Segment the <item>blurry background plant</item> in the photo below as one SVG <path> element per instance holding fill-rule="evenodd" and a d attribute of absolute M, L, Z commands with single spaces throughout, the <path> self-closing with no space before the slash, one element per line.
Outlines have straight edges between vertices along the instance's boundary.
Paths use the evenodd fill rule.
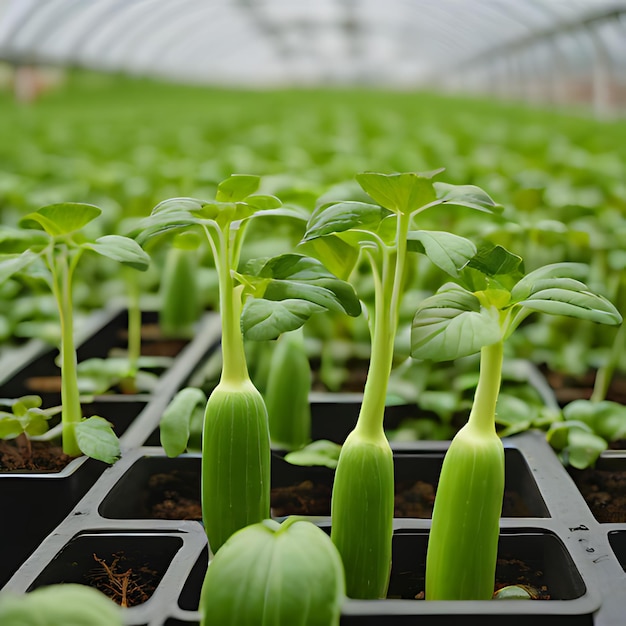
<path fill-rule="evenodd" d="M 91 223 L 103 213 L 97 206 L 79 203 L 61 203 L 46 206 L 24 216 L 20 222 L 21 228 L 3 227 L 0 232 L 5 254 L 0 256 L 0 284 L 18 273 L 31 273 L 44 279 L 55 300 L 60 328 L 61 403 L 62 443 L 64 453 L 72 458 L 84 454 L 111 464 L 119 455 L 119 443 L 108 422 L 99 416 L 82 418 L 77 372 L 77 360 L 75 342 L 73 289 L 75 273 L 79 261 L 85 252 L 91 251 L 101 256 L 143 271 L 149 265 L 149 258 L 133 239 L 117 235 L 106 235 L 90 238 Z"/>

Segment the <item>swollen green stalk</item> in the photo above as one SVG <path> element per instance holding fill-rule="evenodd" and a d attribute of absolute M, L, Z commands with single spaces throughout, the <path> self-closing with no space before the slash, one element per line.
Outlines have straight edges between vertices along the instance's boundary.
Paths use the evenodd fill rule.
<path fill-rule="evenodd" d="M 383 429 L 385 403 L 388 381 L 392 366 L 406 256 L 406 242 L 411 214 L 400 214 L 397 221 L 396 251 L 383 248 L 382 277 L 370 254 L 375 282 L 375 306 L 370 321 L 372 337 L 372 351 L 362 404 L 356 427 L 346 439 L 339 458 L 333 489 L 331 511 L 332 521 L 331 538 L 342 556 L 346 575 L 347 595 L 354 598 L 378 598 L 385 597 L 389 581 L 392 543 L 394 496 L 393 455 Z"/>
<path fill-rule="evenodd" d="M 230 535 L 241 528 L 269 517 L 270 469 L 270 445 L 267 411 L 262 397 L 251 381 L 244 352 L 244 334 L 251 340 L 275 340 L 281 333 L 299 328 L 311 315 L 327 310 L 343 311 L 357 316 L 362 310 L 352 287 L 332 275 L 318 260 L 299 254 L 289 253 L 247 264 L 245 268 L 238 268 L 246 227 L 252 218 L 260 215 L 289 217 L 296 224 L 302 224 L 304 218 L 300 212 L 282 206 L 277 197 L 254 194 L 261 182 L 258 176 L 234 175 L 219 183 L 215 201 L 207 202 L 191 198 L 175 198 L 161 203 L 139 226 L 138 238 L 143 242 L 167 232 L 201 231 L 206 235 L 217 271 L 222 332 L 222 369 L 220 381 L 207 402 L 203 424 L 202 487 L 203 518 L 211 550 L 215 554 Z M 190 422 L 196 411 L 188 410 L 179 418 L 169 417 L 165 437 L 170 451 L 176 453 L 189 437 Z"/>
<path fill-rule="evenodd" d="M 412 221 L 419 214 L 429 208 L 446 204 L 462 206 L 492 214 L 499 208 L 486 193 L 474 186 L 455 186 L 431 181 L 438 172 L 385 174 L 368 172 L 357 175 L 357 181 L 375 203 L 348 201 L 319 206 L 311 217 L 304 240 L 340 276 L 350 276 L 362 252 L 370 262 L 375 285 L 374 306 L 369 319 L 372 344 L 370 363 L 360 414 L 354 431 L 348 436 L 340 454 L 332 496 L 332 537 L 344 560 L 348 596 L 358 598 L 380 598 L 386 595 L 390 572 L 394 497 L 393 456 L 383 429 L 384 412 L 388 381 L 393 363 L 395 336 L 398 328 L 400 303 L 405 288 L 406 256 L 409 251 L 426 254 L 437 267 L 454 277 L 474 255 L 477 248 L 467 239 L 442 231 L 412 230 Z"/>
<path fill-rule="evenodd" d="M 193 333 L 193 325 L 197 321 L 200 310 L 197 279 L 197 255 L 195 249 L 197 245 L 197 239 L 193 233 L 184 233 L 177 236 L 167 254 L 160 287 L 161 305 L 159 313 L 159 322 L 164 335 L 175 337 L 190 337 Z"/>
<path fill-rule="evenodd" d="M 203 430 L 202 477 L 202 501 L 203 519 L 211 550 L 214 554 L 234 532 L 248 525 L 262 521 L 270 516 L 270 443 L 267 411 L 262 396 L 250 380 L 245 357 L 243 337 L 240 326 L 243 286 L 234 287 L 231 271 L 231 254 L 228 235 L 229 224 L 224 230 L 206 228 L 219 276 L 220 308 L 222 331 L 222 372 L 220 381 L 211 394 L 206 407 Z"/>
<path fill-rule="evenodd" d="M 311 388 L 311 368 L 305 348 L 303 335 L 301 330 L 283 334 L 276 342 L 269 365 L 267 387 L 264 396 L 268 412 L 270 434 L 272 442 L 288 450 L 296 450 L 309 443 L 311 436 L 311 417 L 309 395 Z"/>
<path fill-rule="evenodd" d="M 431 600 L 489 600 L 493 593 L 500 518 L 504 487 L 504 449 L 495 429 L 495 409 L 500 387 L 502 364 L 502 341 L 482 348 L 479 381 L 468 422 L 453 439 L 444 460 L 434 507 L 428 547 L 426 570 L 426 599 Z"/>
<path fill-rule="evenodd" d="M 481 351 L 479 381 L 468 423 L 455 436 L 445 457 L 436 495 L 428 548 L 426 572 L 426 598 L 437 600 L 484 600 L 492 598 L 504 483 L 504 452 L 495 428 L 495 410 L 500 387 L 504 341 L 532 311 L 568 316 L 608 324 L 618 324 L 623 320 L 615 307 L 604 298 L 591 292 L 587 286 L 575 277 L 585 273 L 586 267 L 580 264 L 564 263 L 547 265 L 524 276 L 522 259 L 499 246 L 484 246 L 470 261 L 459 278 L 460 284 L 448 283 L 419 305 L 412 324 L 411 353 L 413 357 L 439 361 L 456 359 Z"/>

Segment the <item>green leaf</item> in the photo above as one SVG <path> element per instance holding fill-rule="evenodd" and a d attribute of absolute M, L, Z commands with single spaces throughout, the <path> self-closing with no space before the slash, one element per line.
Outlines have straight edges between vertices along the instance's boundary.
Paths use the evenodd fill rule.
<path fill-rule="evenodd" d="M 563 415 L 567 421 L 573 421 L 574 420 L 586 423 L 595 433 L 607 441 L 614 441 L 622 438 L 626 436 L 626 406 L 616 402 L 606 400 L 598 402 L 593 402 L 588 400 L 580 399 L 568 403 L 563 409 Z"/>
<path fill-rule="evenodd" d="M 411 357 L 436 361 L 451 360 L 476 353 L 483 347 L 497 342 L 503 337 L 499 321 L 499 312 L 494 308 L 482 308 L 477 297 L 457 285 L 446 284 L 436 294 L 424 300 L 416 310 L 411 329 Z"/>
<path fill-rule="evenodd" d="M 382 206 L 396 213 L 410 213 L 436 200 L 436 195 L 431 178 L 444 170 L 440 169 L 429 173 L 403 173 L 385 174 L 369 172 L 356 175 L 356 179 L 366 193 Z"/>
<path fill-rule="evenodd" d="M 479 249 L 474 257 L 469 261 L 468 266 L 473 268 L 488 276 L 496 276 L 509 275 L 518 273 L 523 274 L 523 261 L 521 257 L 508 251 L 500 245 L 494 246 L 483 246 Z"/>
<path fill-rule="evenodd" d="M 238 202 L 243 200 L 253 193 L 258 189 L 260 182 L 260 177 L 252 175 L 239 175 L 235 174 L 226 179 L 219 184 L 217 189 L 216 198 L 217 202 Z"/>
<path fill-rule="evenodd" d="M 525 431 L 532 427 L 535 419 L 538 415 L 538 410 L 536 406 L 532 406 L 527 402 L 518 397 L 502 392 L 498 396 L 496 411 L 496 423 L 504 427 L 499 433 L 500 437 L 508 436 Z"/>
<path fill-rule="evenodd" d="M 341 311 L 353 316 L 358 316 L 361 311 L 360 301 L 351 285 L 334 277 L 318 259 L 293 253 L 287 253 L 270 259 L 257 269 L 256 275 L 246 275 L 245 281 L 256 286 L 255 296 L 271 300 L 287 300 L 297 298 L 311 302 L 321 306 L 328 310 Z"/>
<path fill-rule="evenodd" d="M 48 421 L 51 417 L 40 409 L 30 409 L 27 413 L 21 420 L 24 432 L 30 436 L 38 436 L 47 432 L 49 428 Z"/>
<path fill-rule="evenodd" d="M 324 466 L 332 469 L 336 468 L 341 450 L 341 445 L 331 441 L 325 440 L 317 440 L 300 449 L 286 454 L 284 458 L 290 464 L 301 466 Z"/>
<path fill-rule="evenodd" d="M 99 416 L 93 416 L 76 423 L 74 426 L 76 437 L 80 449 L 85 455 L 112 465 L 120 457 L 120 450 L 119 441 L 112 428 L 112 425 L 106 420 Z"/>
<path fill-rule="evenodd" d="M 37 395 L 27 395 L 18 398 L 14 400 L 13 405 L 15 412 L 17 406 L 23 407 L 25 413 L 29 409 L 36 408 L 40 408 L 42 404 L 42 398 Z"/>
<path fill-rule="evenodd" d="M 258 276 L 264 278 L 270 278 L 278 280 L 283 280 L 287 279 L 305 281 L 314 280 L 318 278 L 334 278 L 325 267 L 323 263 L 314 258 L 294 253 L 286 253 L 267 260 L 258 270 Z"/>
<path fill-rule="evenodd" d="M 534 285 L 546 285 L 542 281 L 554 278 L 566 278 L 581 279 L 585 277 L 589 274 L 589 266 L 581 263 L 556 263 L 546 265 L 535 270 L 529 273 L 520 280 L 514 287 L 511 292 L 511 298 L 515 301 L 519 301 L 524 299 L 538 289 Z"/>
<path fill-rule="evenodd" d="M 141 271 L 145 271 L 148 267 L 150 262 L 150 258 L 146 252 L 141 248 L 137 242 L 129 238 L 117 235 L 107 235 L 97 239 L 94 243 L 88 243 L 82 244 L 82 247 L 92 250 L 100 255 L 111 259 Z"/>
<path fill-rule="evenodd" d="M 94 205 L 79 203 L 60 203 L 50 205 L 43 207 L 38 210 L 23 217 L 20 223 L 35 222 L 41 226 L 50 236 L 55 237 L 72 233 L 81 229 L 101 214 L 102 210 Z"/>
<path fill-rule="evenodd" d="M 567 452 L 567 458 L 569 465 L 578 469 L 582 469 L 594 465 L 596 461 L 602 452 L 607 449 L 607 442 L 596 434 L 577 429 L 572 429 L 569 433 Z"/>
<path fill-rule="evenodd" d="M 546 279 L 539 290 L 530 294 L 527 298 L 516 303 L 531 310 L 548 314 L 561 315 L 592 321 L 599 323 L 614 325 L 621 323 L 622 317 L 615 307 L 603 297 L 582 289 L 587 287 L 569 279 Z"/>
<path fill-rule="evenodd" d="M 272 195 L 255 195 L 257 194 L 245 197 L 245 203 L 258 211 L 272 211 L 281 207 L 282 203 L 280 199 Z M 291 210 L 286 215 L 297 217 L 303 217 L 295 211 Z"/>
<path fill-rule="evenodd" d="M 29 250 L 27 250 L 18 255 L 0 255 L 0 285 L 17 273 L 27 268 L 32 263 L 39 258 L 38 254 Z"/>
<path fill-rule="evenodd" d="M 351 229 L 363 229 L 375 232 L 380 223 L 391 212 L 379 206 L 360 202 L 347 201 L 322 207 L 314 212 L 309 221 L 303 241 L 309 241 L 319 237 L 347 231 Z"/>
<path fill-rule="evenodd" d="M 182 212 L 190 216 L 195 211 L 200 211 L 205 204 L 210 204 L 210 202 L 201 199 L 189 197 L 174 197 L 161 202 L 154 207 L 151 212 L 151 216 L 166 213 L 177 213 Z"/>
<path fill-rule="evenodd" d="M 253 298 L 248 300 L 244 306 L 241 318 L 242 329 L 246 339 L 257 340 L 265 340 L 274 339 L 284 332 L 300 328 L 313 314 L 326 310 L 324 306 L 311 302 L 299 299 L 291 299 L 279 301 L 273 301 L 260 298 Z"/>
<path fill-rule="evenodd" d="M 200 389 L 188 386 L 177 393 L 166 408 L 160 422 L 160 441 L 168 457 L 175 457 L 183 453 L 187 449 L 190 433 L 190 426 L 198 416 L 198 412 L 204 414 L 207 398 L 204 392 Z"/>
<path fill-rule="evenodd" d="M 322 261 L 332 274 L 343 280 L 348 280 L 357 262 L 359 255 L 359 248 L 351 245 L 335 235 L 330 235 L 313 239 L 299 246 L 305 252 L 310 252 L 313 256 Z"/>
<path fill-rule="evenodd" d="M 200 218 L 193 216 L 189 211 L 175 207 L 182 201 L 197 202 L 190 199 L 174 199 L 171 209 L 168 209 L 163 202 L 155 208 L 150 216 L 141 221 L 132 234 L 132 235 L 141 246 L 154 237 L 168 233 L 188 229 L 202 223 Z"/>
<path fill-rule="evenodd" d="M 0 412 L 0 439 L 11 439 L 17 437 L 25 431 L 19 419 L 10 414 L 4 412 Z"/>
<path fill-rule="evenodd" d="M 476 247 L 472 242 L 462 237 L 443 231 L 410 231 L 408 235 L 408 250 L 423 253 L 438 267 L 452 276 L 458 276 L 458 270 L 464 267 L 476 253 Z"/>
<path fill-rule="evenodd" d="M 22 228 L 22 229 L 3 227 L 0 230 L 0 247 L 4 254 L 18 254 L 23 252 L 27 249 L 34 250 L 47 245 L 50 241 L 48 236 L 39 230 Z"/>
<path fill-rule="evenodd" d="M 443 204 L 468 207 L 479 211 L 493 214 L 502 213 L 503 207 L 495 202 L 485 191 L 478 187 L 473 185 L 456 185 L 440 182 L 435 182 L 434 187 L 437 195 L 437 199 Z"/>

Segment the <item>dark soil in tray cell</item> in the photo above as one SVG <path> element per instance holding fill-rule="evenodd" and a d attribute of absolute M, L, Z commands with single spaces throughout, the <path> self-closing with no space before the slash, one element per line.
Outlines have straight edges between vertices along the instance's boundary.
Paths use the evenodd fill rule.
<path fill-rule="evenodd" d="M 201 466 L 199 457 L 179 457 L 171 460 L 166 457 L 143 457 L 133 464 L 106 496 L 99 507 L 100 514 L 105 518 L 120 519 L 201 519 L 200 492 L 200 478 Z"/>
<path fill-rule="evenodd" d="M 175 554 L 182 545 L 182 539 L 178 537 L 154 535 L 110 534 L 83 534 L 73 538 L 63 549 L 44 569 L 31 586 L 29 591 L 45 585 L 70 582 L 82 584 L 97 588 L 121 606 L 130 607 L 141 604 L 151 597 Z"/>
<path fill-rule="evenodd" d="M 582 470 L 569 469 L 570 473 L 580 491 L 596 519 L 602 523 L 621 523 L 626 522 L 626 459 L 615 459 L 601 458 L 594 468 L 589 468 Z"/>
<path fill-rule="evenodd" d="M 65 454 L 60 446 L 49 442 L 31 442 L 29 446 L 21 438 L 6 440 L 0 440 L 0 471 L 34 471 L 39 473 L 46 472 L 59 472 L 73 459 Z"/>
<path fill-rule="evenodd" d="M 189 339 L 167 337 L 162 334 L 160 327 L 156 320 L 156 313 L 151 313 L 148 318 L 148 314 L 144 314 L 144 322 L 142 326 L 141 333 L 142 342 L 141 349 L 141 354 L 145 356 L 159 356 L 176 357 L 189 342 Z M 127 342 L 128 336 L 127 329 L 124 328 L 119 331 L 118 336 L 122 339 L 124 343 Z"/>
<path fill-rule="evenodd" d="M 200 492 L 200 458 L 192 456 L 173 459 L 157 456 L 142 458 L 136 461 L 105 498 L 99 510 L 102 516 L 115 519 L 136 519 L 149 518 L 172 519 L 201 519 Z M 272 480 L 271 503 L 273 517 L 300 515 L 329 516 L 334 471 L 323 467 L 301 467 L 288 464 L 279 454 L 274 454 L 272 461 Z M 431 516 L 435 490 L 444 453 L 424 454 L 399 454 L 395 456 L 396 486 L 396 517 L 418 517 L 427 518 Z M 508 449 L 505 455 L 507 467 L 507 480 L 503 510 L 503 517 L 547 517 L 548 513 L 542 498 L 519 450 Z"/>
<path fill-rule="evenodd" d="M 494 592 L 507 585 L 525 585 L 531 592 L 533 600 L 573 600 L 585 594 L 585 585 L 565 548 L 556 536 L 544 531 L 528 532 L 513 532 L 500 535 Z M 427 531 L 405 530 L 394 532 L 391 576 L 387 599 L 424 600 L 426 554 L 428 537 Z M 197 610 L 201 588 L 208 562 L 206 547 L 192 569 L 179 598 L 179 604 L 182 609 L 192 611 Z M 415 623 L 431 623 L 429 617 L 414 615 Z M 463 620 L 463 615 L 459 615 L 459 625 Z M 384 624 L 381 620 L 375 624 Z"/>
<path fill-rule="evenodd" d="M 330 515 L 330 502 L 334 473 L 326 468 L 306 468 L 291 466 L 281 459 L 275 457 L 272 470 L 272 514 L 276 517 L 291 515 Z M 443 453 L 421 454 L 398 454 L 394 454 L 395 475 L 395 517 L 430 518 L 443 457 Z M 503 517 L 547 517 L 548 512 L 527 464 L 517 449 L 507 449 L 505 453 L 507 478 L 502 513 Z"/>
<path fill-rule="evenodd" d="M 595 371 L 590 371 L 583 375 L 577 376 L 564 373 L 551 371 L 544 368 L 544 373 L 547 381 L 554 391 L 557 400 L 562 407 L 575 399 L 589 399 L 592 393 L 596 375 Z M 612 401 L 622 404 L 626 404 L 626 377 L 616 374 L 612 380 L 607 395 L 606 399 Z"/>
<path fill-rule="evenodd" d="M 25 471 L 54 472 L 62 470 L 73 458 L 64 454 L 58 441 L 45 442 L 41 441 L 33 441 L 28 444 L 22 436 L 9 440 L 0 440 L 0 471 Z M 98 415 L 109 421 L 118 437 L 124 433 L 147 404 L 143 401 L 117 401 L 112 399 L 83 404 L 82 413 L 85 418 Z M 50 421 L 50 428 L 60 421 L 60 416 L 55 416 Z"/>
<path fill-rule="evenodd" d="M 200 490 L 199 477 L 193 472 L 175 470 L 170 473 L 161 473 L 151 476 L 148 485 L 148 496 L 145 502 L 145 509 L 149 518 L 164 519 L 183 519 L 199 520 L 203 517 L 200 502 Z"/>
<path fill-rule="evenodd" d="M 585 586 L 568 553 L 557 537 L 548 532 L 513 533 L 500 535 L 494 592 L 507 585 L 523 585 L 528 587 L 534 600 L 570 600 L 582 596 L 585 591 Z M 426 551 L 428 538 L 427 533 L 420 531 L 401 531 L 394 534 L 392 572 L 388 594 L 388 598 L 411 599 L 424 599 Z"/>

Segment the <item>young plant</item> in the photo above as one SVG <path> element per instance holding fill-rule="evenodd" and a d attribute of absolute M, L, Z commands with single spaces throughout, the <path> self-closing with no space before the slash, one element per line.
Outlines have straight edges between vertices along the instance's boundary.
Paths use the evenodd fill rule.
<path fill-rule="evenodd" d="M 0 411 L 0 440 L 15 439 L 17 446 L 27 464 L 31 462 L 32 452 L 31 437 L 41 436 L 48 432 L 48 419 L 61 412 L 62 406 L 41 409 L 42 399 L 34 394 L 14 399 L 0 399 L 0 405 L 11 409 L 11 411 Z"/>
<path fill-rule="evenodd" d="M 311 435 L 311 417 L 309 397 L 312 379 L 310 363 L 305 348 L 303 335 L 301 329 L 284 334 L 277 340 L 273 350 L 269 366 L 267 385 L 264 396 L 268 412 L 270 436 L 273 443 L 287 450 L 296 450 L 309 443 Z"/>
<path fill-rule="evenodd" d="M 209 396 L 205 412 L 202 443 L 202 487 L 203 519 L 212 552 L 216 553 L 222 545 L 236 530 L 269 517 L 270 475 L 270 444 L 267 410 L 262 397 L 251 381 L 245 357 L 243 331 L 253 340 L 275 339 L 281 332 L 297 329 L 313 314 L 325 310 L 341 310 L 353 315 L 360 314 L 360 305 L 351 287 L 328 272 L 319 261 L 296 254 L 284 254 L 274 258 L 251 263 L 245 268 L 238 268 L 246 228 L 252 219 L 263 215 L 284 216 L 303 220 L 301 213 L 282 207 L 278 198 L 254 194 L 261 180 L 257 176 L 233 175 L 218 185 L 215 201 L 207 202 L 189 198 L 172 199 L 159 204 L 140 226 L 139 240 L 142 244 L 158 235 L 192 230 L 204 233 L 209 244 L 219 277 L 219 293 L 222 330 L 222 369 L 219 383 Z M 181 422 L 181 432 L 188 432 L 189 425 Z"/>
<path fill-rule="evenodd" d="M 46 206 L 25 216 L 20 223 L 23 229 L 4 228 L 0 234 L 5 248 L 13 252 L 0 261 L 0 283 L 16 273 L 28 270 L 39 272 L 39 266 L 43 264 L 46 278 L 57 304 L 61 330 L 60 354 L 61 358 L 62 441 L 64 453 L 72 457 L 84 454 L 111 464 L 119 455 L 119 444 L 108 422 L 98 415 L 86 419 L 82 418 L 77 375 L 77 360 L 74 339 L 74 324 L 72 294 L 75 273 L 79 260 L 85 252 L 90 251 L 140 270 L 148 269 L 149 257 L 132 239 L 116 235 L 106 235 L 91 241 L 83 230 L 102 213 L 101 209 L 93 205 L 77 203 L 63 203 Z M 40 228 L 44 231 L 28 229 L 32 226 Z"/>
<path fill-rule="evenodd" d="M 160 287 L 161 306 L 159 312 L 159 323 L 164 336 L 173 337 L 190 338 L 193 334 L 193 328 L 199 317 L 201 310 L 197 277 L 198 256 L 197 251 L 200 241 L 196 233 L 190 232 L 185 232 L 176 236 L 167 252 Z"/>
<path fill-rule="evenodd" d="M 571 402 L 564 406 L 561 412 L 562 419 L 558 421 L 553 421 L 546 433 L 546 439 L 555 450 L 564 465 L 582 469 L 593 466 L 602 452 L 608 448 L 609 443 L 626 437 L 626 407 L 619 403 L 607 400 L 599 401 L 580 399 Z"/>
<path fill-rule="evenodd" d="M 414 251 L 427 254 L 435 265 L 454 276 L 475 253 L 475 246 L 465 239 L 446 232 L 414 230 L 413 219 L 425 210 L 446 204 L 465 206 L 489 213 L 498 208 L 488 195 L 476 187 L 447 185 L 430 180 L 438 171 L 425 174 L 411 173 L 386 175 L 371 172 L 357 175 L 357 182 L 377 204 L 352 201 L 321 205 L 310 218 L 304 240 L 336 275 L 348 278 L 362 253 L 369 264 L 374 279 L 374 301 L 365 304 L 368 311 L 371 339 L 371 356 L 362 404 L 356 427 L 348 436 L 342 448 L 336 472 L 331 504 L 332 522 L 331 537 L 342 556 L 346 573 L 347 594 L 354 598 L 380 598 L 386 595 L 390 572 L 394 493 L 393 463 L 392 452 L 382 427 L 388 381 L 392 367 L 400 304 L 405 286 L 408 253 Z"/>
<path fill-rule="evenodd" d="M 492 598 L 504 484 L 504 449 L 495 427 L 495 411 L 500 387 L 504 342 L 529 314 L 537 312 L 574 317 L 605 324 L 620 324 L 621 316 L 612 304 L 604 298 L 591 292 L 580 279 L 586 273 L 586 266 L 573 263 L 551 264 L 523 275 L 522 259 L 498 246 L 482 249 L 461 273 L 458 282 L 446 284 L 419 305 L 412 324 L 412 357 L 437 361 L 450 360 L 480 352 L 479 380 L 468 422 L 453 439 L 444 460 L 435 501 L 426 562 L 426 598 L 432 600 L 483 600 Z"/>
<path fill-rule="evenodd" d="M 290 517 L 281 524 L 269 519 L 240 530 L 232 536 L 210 562 L 203 585 L 200 602 L 201 626 L 290 626 L 294 624 L 301 626 L 339 626 L 341 608 L 345 597 L 345 585 L 341 557 L 327 534 L 321 529 L 308 521 Z"/>

